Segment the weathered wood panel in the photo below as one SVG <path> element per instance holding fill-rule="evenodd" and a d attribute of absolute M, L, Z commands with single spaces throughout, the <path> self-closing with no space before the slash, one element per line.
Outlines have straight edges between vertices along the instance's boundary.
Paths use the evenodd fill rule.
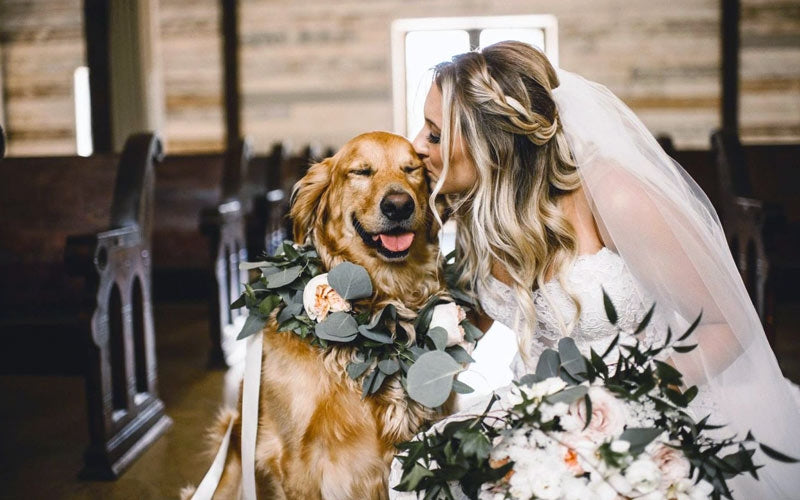
<path fill-rule="evenodd" d="M 337 145 L 359 131 L 392 128 L 390 40 L 390 22 L 397 17 L 414 17 L 548 13 L 558 17 L 561 66 L 603 83 L 628 102 L 654 132 L 672 134 L 677 147 L 708 148 L 710 131 L 720 123 L 720 9 L 719 0 L 676 0 L 667 4 L 643 0 L 509 0 L 501 3 L 488 0 L 352 0 L 332 2 L 325 0 L 241 0 L 241 49 L 244 133 L 253 137 L 258 152 L 265 152 L 275 139 L 289 139 L 298 144 L 314 140 Z M 73 153 L 75 147 L 71 72 L 83 62 L 81 0 L 1 0 L 0 5 L 0 36 L 5 94 L 5 123 L 9 130 L 10 154 Z M 160 26 L 166 114 L 165 135 L 169 152 L 223 150 L 224 132 L 219 0 L 160 0 Z M 800 141 L 800 4 L 795 0 L 742 0 L 740 132 L 744 143 Z"/>

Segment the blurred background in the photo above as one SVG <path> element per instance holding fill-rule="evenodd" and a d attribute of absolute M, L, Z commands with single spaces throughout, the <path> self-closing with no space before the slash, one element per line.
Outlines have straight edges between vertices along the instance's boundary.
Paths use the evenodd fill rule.
<path fill-rule="evenodd" d="M 272 250 L 290 234 L 285 216 L 289 189 L 312 162 L 332 153 L 350 137 L 368 130 L 389 130 L 414 138 L 430 79 L 429 67 L 449 56 L 504 39 L 520 39 L 540 47 L 559 66 L 604 84 L 628 104 L 707 193 L 722 218 L 732 251 L 785 375 L 800 382 L 800 37 L 800 0 L 556 0 L 347 0 L 0 0 L 0 205 L 0 498 L 176 498 L 180 486 L 199 483 L 210 462 L 202 436 L 221 403 L 235 403 L 242 351 L 234 339 L 245 318 L 230 306 L 244 279 L 238 263 Z"/>

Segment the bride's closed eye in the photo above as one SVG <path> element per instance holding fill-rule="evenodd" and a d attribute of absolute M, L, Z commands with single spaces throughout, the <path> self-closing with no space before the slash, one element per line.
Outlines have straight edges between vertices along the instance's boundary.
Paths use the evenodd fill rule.
<path fill-rule="evenodd" d="M 432 144 L 439 144 L 440 140 L 440 136 L 429 133 L 427 137 L 427 141 Z"/>

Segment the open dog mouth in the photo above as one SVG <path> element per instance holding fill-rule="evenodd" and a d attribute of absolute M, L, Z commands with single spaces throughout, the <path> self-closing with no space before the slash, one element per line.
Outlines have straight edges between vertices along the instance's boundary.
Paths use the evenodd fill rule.
<path fill-rule="evenodd" d="M 356 231 L 368 247 L 374 248 L 383 256 L 390 259 L 399 259 L 407 256 L 416 234 L 401 226 L 397 226 L 381 233 L 371 233 L 366 230 L 354 214 L 352 216 L 352 222 Z"/>

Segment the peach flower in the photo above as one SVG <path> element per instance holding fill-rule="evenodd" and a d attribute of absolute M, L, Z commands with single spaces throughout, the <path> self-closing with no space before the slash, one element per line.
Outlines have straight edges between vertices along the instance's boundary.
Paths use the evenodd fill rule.
<path fill-rule="evenodd" d="M 327 278 L 327 273 L 312 278 L 308 283 L 304 289 L 303 296 L 303 304 L 308 317 L 319 322 L 324 320 L 330 312 L 350 311 L 351 307 L 350 303 L 341 297 L 330 285 Z"/>

